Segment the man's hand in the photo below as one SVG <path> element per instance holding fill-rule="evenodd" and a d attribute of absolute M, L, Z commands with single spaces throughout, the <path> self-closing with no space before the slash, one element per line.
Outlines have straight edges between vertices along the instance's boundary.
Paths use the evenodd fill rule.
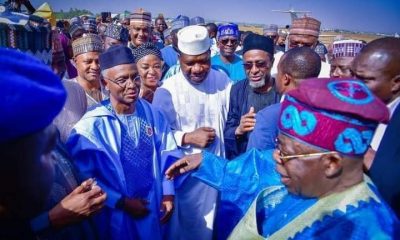
<path fill-rule="evenodd" d="M 160 222 L 163 224 L 167 223 L 172 215 L 174 206 L 174 195 L 164 195 L 162 200 L 161 207 L 161 211 L 165 214 L 161 217 Z"/>
<path fill-rule="evenodd" d="M 183 145 L 185 145 L 189 144 L 195 146 L 195 147 L 204 148 L 206 147 L 214 141 L 216 134 L 214 129 L 209 127 L 201 127 L 189 133 L 184 134 L 183 141 L 182 140 Z"/>
<path fill-rule="evenodd" d="M 203 154 L 199 153 L 198 154 L 194 154 L 186 156 L 178 160 L 167 169 L 165 174 L 166 174 L 167 179 L 172 179 L 180 175 L 192 170 L 196 168 L 201 164 L 202 159 L 202 155 Z"/>
<path fill-rule="evenodd" d="M 255 119 L 256 114 L 254 111 L 254 107 L 251 107 L 248 113 L 242 116 L 240 122 L 239 126 L 237 127 L 235 131 L 235 135 L 239 136 L 244 134 L 248 132 L 253 130 L 255 126 L 256 122 L 256 117 Z"/>
<path fill-rule="evenodd" d="M 103 192 L 99 186 L 95 185 L 95 181 L 92 179 L 88 179 L 76 188 L 59 203 L 49 211 L 49 217 L 51 225 L 56 228 L 62 227 L 69 224 L 77 222 L 87 217 L 100 210 L 104 205 L 107 195 Z"/>
<path fill-rule="evenodd" d="M 130 198 L 132 199 L 126 198 L 124 200 L 124 210 L 129 213 L 132 217 L 137 218 L 142 218 L 148 215 L 149 213 L 149 209 L 147 208 L 148 202 L 148 201 L 144 199 Z"/>

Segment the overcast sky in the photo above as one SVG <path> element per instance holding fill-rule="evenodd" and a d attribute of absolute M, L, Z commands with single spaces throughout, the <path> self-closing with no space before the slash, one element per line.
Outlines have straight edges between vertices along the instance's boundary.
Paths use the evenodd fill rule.
<path fill-rule="evenodd" d="M 174 17 L 180 14 L 186 15 L 190 17 L 201 16 L 207 19 L 222 21 L 243 22 L 265 24 L 275 23 L 282 26 L 290 23 L 290 18 L 289 14 L 271 12 L 272 9 L 288 9 L 292 7 L 296 10 L 308 10 L 312 12 L 311 15 L 321 21 L 323 28 L 337 28 L 351 30 L 362 31 L 379 32 L 392 34 L 397 32 L 400 33 L 400 0 L 46 0 L 58 12 L 60 9 L 67 10 L 71 7 L 81 9 L 87 9 L 94 13 L 99 13 L 102 11 L 110 11 L 114 13 L 118 13 L 125 10 L 132 11 L 141 7 L 151 12 L 155 16 L 162 12 L 167 17 Z M 44 1 L 40 0 L 31 0 L 32 4 L 36 7 L 40 6 Z"/>

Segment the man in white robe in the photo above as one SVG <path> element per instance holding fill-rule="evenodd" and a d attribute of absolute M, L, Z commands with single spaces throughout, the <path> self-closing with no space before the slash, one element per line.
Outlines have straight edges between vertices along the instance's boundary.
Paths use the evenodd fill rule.
<path fill-rule="evenodd" d="M 210 43 L 207 30 L 204 26 L 188 26 L 178 31 L 178 46 L 181 53 L 179 59 L 181 68 L 180 72 L 165 80 L 163 84 L 154 94 L 153 105 L 160 108 L 166 115 L 174 134 L 177 145 L 187 154 L 198 153 L 204 150 L 210 151 L 219 156 L 225 156 L 223 132 L 229 107 L 229 98 L 231 82 L 227 75 L 215 70 L 211 69 L 210 56 Z M 170 239 L 212 239 L 212 233 L 217 192 L 216 190 L 189 176 L 185 179 L 181 179 L 177 186 L 174 212 L 170 226 Z"/>
<path fill-rule="evenodd" d="M 67 146 L 81 174 L 85 177 L 93 177 L 108 195 L 105 206 L 94 218 L 100 239 L 162 239 L 162 223 L 167 222 L 172 213 L 174 193 L 173 182 L 166 180 L 163 174 L 168 158 L 172 155 L 179 157 L 180 155 L 168 123 L 162 114 L 145 101 L 138 99 L 140 86 L 140 80 L 131 50 L 123 45 L 117 45 L 111 47 L 100 56 L 100 62 L 106 85 L 110 93 L 110 100 L 104 101 L 86 114 L 75 126 L 67 142 Z"/>

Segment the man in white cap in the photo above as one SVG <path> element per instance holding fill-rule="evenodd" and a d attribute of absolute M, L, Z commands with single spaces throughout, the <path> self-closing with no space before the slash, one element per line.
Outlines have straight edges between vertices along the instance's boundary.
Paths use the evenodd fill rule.
<path fill-rule="evenodd" d="M 210 54 L 210 41 L 207 29 L 202 26 L 188 26 L 178 31 L 178 46 L 180 53 L 179 59 L 181 71 L 175 75 L 165 80 L 163 84 L 154 94 L 153 105 L 160 108 L 165 114 L 173 131 L 177 145 L 182 148 L 186 155 L 206 150 L 220 156 L 225 156 L 224 139 L 223 133 L 228 111 L 231 82 L 227 75 L 211 69 Z M 214 189 L 188 175 L 185 179 L 176 180 L 176 194 L 175 211 L 171 220 L 170 239 L 211 239 L 217 193 Z"/>
<path fill-rule="evenodd" d="M 351 69 L 354 58 L 358 55 L 361 50 L 365 45 L 362 41 L 356 40 L 339 40 L 339 41 L 333 41 L 332 56 L 330 73 L 330 77 L 335 78 L 353 78 L 353 73 Z"/>

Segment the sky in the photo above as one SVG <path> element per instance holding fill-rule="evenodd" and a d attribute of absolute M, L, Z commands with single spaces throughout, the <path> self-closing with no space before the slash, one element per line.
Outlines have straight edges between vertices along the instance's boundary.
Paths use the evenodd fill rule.
<path fill-rule="evenodd" d="M 99 13 L 103 11 L 110 11 L 113 13 L 119 13 L 127 10 L 131 12 L 141 7 L 150 12 L 155 16 L 159 13 L 163 13 L 165 17 L 173 18 L 180 14 L 186 15 L 190 17 L 201 16 L 206 19 L 218 21 L 237 22 L 264 24 L 276 24 L 283 26 L 290 23 L 290 15 L 284 13 L 272 12 L 273 9 L 286 10 L 293 8 L 296 10 L 307 10 L 313 12 L 309 15 L 323 22 L 321 28 L 335 28 L 356 31 L 383 33 L 389 34 L 400 33 L 400 0 L 46 0 L 55 11 L 62 9 L 67 11 L 71 8 L 86 9 L 94 13 Z M 40 6 L 45 0 L 31 0 L 31 3 L 36 7 Z"/>

